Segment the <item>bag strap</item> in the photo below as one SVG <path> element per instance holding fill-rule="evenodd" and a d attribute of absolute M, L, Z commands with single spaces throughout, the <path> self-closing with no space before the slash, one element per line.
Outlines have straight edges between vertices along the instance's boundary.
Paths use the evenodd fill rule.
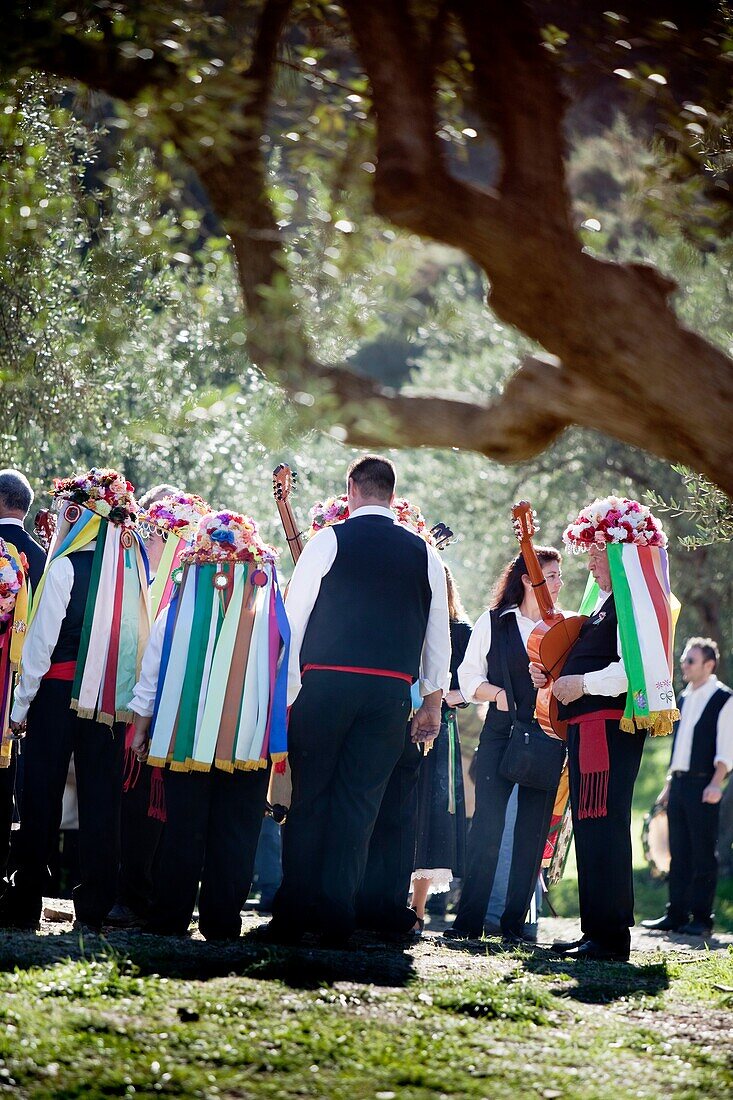
<path fill-rule="evenodd" d="M 499 616 L 497 616 L 497 626 L 499 629 L 499 648 L 502 673 L 505 683 L 503 685 L 507 699 L 509 717 L 512 725 L 516 723 L 516 707 L 513 690 L 508 661 L 508 636 L 509 632 L 508 628 L 503 625 Z"/>

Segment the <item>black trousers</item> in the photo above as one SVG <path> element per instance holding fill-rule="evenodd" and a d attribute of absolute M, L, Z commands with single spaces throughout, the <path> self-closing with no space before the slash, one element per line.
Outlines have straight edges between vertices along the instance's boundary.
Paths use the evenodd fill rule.
<path fill-rule="evenodd" d="M 702 803 L 702 792 L 711 781 L 712 775 L 701 776 L 687 775 L 672 777 L 667 809 L 671 860 L 669 879 L 669 912 L 671 917 L 685 924 L 692 913 L 692 919 L 706 924 L 711 921 L 717 880 L 718 868 L 716 850 L 720 805 Z"/>
<path fill-rule="evenodd" d="M 7 768 L 0 768 L 0 880 L 8 874 L 11 843 L 11 833 L 15 808 L 15 796 L 18 753 L 17 745 L 13 745 L 11 759 Z"/>
<path fill-rule="evenodd" d="M 370 838 L 389 779 L 404 749 L 405 727 L 411 706 L 409 684 L 400 680 L 349 673 L 310 671 L 304 676 L 302 689 L 291 710 L 288 735 L 293 784 L 291 807 L 283 831 L 283 881 L 272 905 L 276 924 L 298 931 L 309 928 L 346 937 L 354 928 L 356 896 L 366 868 Z"/>
<path fill-rule="evenodd" d="M 33 923 L 40 918 L 43 896 L 50 882 L 48 866 L 51 851 L 58 848 L 63 796 L 72 751 L 75 762 L 79 819 L 79 847 L 80 881 L 72 893 L 78 921 L 94 926 L 100 925 L 114 902 L 119 861 L 120 815 L 124 743 L 124 725 L 109 726 L 79 717 L 70 708 L 72 682 L 43 680 L 28 713 L 27 735 L 23 743 L 25 771 L 21 811 L 21 829 L 14 834 L 13 857 L 16 867 L 13 885 L 3 900 L 3 908 L 20 923 Z"/>
<path fill-rule="evenodd" d="M 415 855 L 418 818 L 418 798 L 419 776 L 422 754 L 420 746 L 411 742 L 409 725 L 405 733 L 404 748 L 388 782 L 370 840 L 367 864 L 356 902 L 357 924 L 361 927 L 380 932 L 404 933 L 410 930 L 416 923 L 416 912 L 407 906 Z"/>
<path fill-rule="evenodd" d="M 467 840 L 466 871 L 454 927 L 466 935 L 477 937 L 482 934 L 485 915 L 494 880 L 505 822 L 507 805 L 515 784 L 500 775 L 499 766 L 508 742 L 508 735 L 483 735 L 477 753 L 475 773 L 475 810 Z M 537 880 L 556 792 L 519 786 L 517 813 L 506 903 L 501 919 L 502 931 L 521 934 Z"/>
<path fill-rule="evenodd" d="M 251 885 L 255 854 L 264 812 L 270 769 L 226 771 L 213 767 L 209 772 L 164 772 L 167 819 L 155 861 L 153 899 L 148 925 L 151 932 L 167 935 L 182 935 L 187 931 L 194 909 L 199 888 L 199 930 L 206 939 L 234 939 L 241 934 L 241 912 Z"/>
<path fill-rule="evenodd" d="M 153 894 L 153 865 L 164 827 L 163 821 L 148 816 L 153 768 L 143 765 L 133 786 L 121 796 L 121 852 L 117 893 L 117 902 L 131 909 L 137 915 L 143 917 L 148 916 Z"/>
<path fill-rule="evenodd" d="M 580 790 L 579 749 L 579 726 L 573 723 L 568 728 L 569 775 L 571 804 L 578 875 L 579 909 L 583 934 L 611 950 L 626 951 L 630 944 L 630 927 L 634 925 L 634 902 L 632 848 L 630 829 L 633 791 L 640 765 L 645 737 L 644 731 L 627 733 L 620 730 L 618 721 L 606 721 L 606 730 L 610 765 L 607 800 L 607 817 L 579 819 L 577 812 Z"/>

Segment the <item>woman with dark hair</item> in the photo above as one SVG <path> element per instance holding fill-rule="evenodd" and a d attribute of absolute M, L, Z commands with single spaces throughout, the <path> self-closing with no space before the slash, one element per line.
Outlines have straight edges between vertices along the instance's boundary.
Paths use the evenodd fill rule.
<path fill-rule="evenodd" d="M 418 792 L 418 833 L 412 885 L 412 905 L 421 927 L 424 921 L 426 900 L 429 892 L 440 893 L 448 891 L 452 879 L 462 877 L 464 872 L 466 833 L 465 803 L 459 734 L 455 708 L 443 702 L 440 731 L 421 763 Z M 458 688 L 458 668 L 464 656 L 471 632 L 471 626 L 461 602 L 460 595 L 450 570 L 445 565 L 451 645 L 451 688 Z"/>
<path fill-rule="evenodd" d="M 449 938 L 479 938 L 482 934 L 485 914 L 494 879 L 505 820 L 507 805 L 515 784 L 502 776 L 500 766 L 512 728 L 508 711 L 507 686 L 512 689 L 518 720 L 529 722 L 534 715 L 536 694 L 528 668 L 527 641 L 541 614 L 521 553 L 506 566 L 494 590 L 491 607 L 477 621 L 458 672 L 460 692 L 449 691 L 445 700 L 450 706 L 464 701 L 490 704 L 476 756 L 476 807 L 468 839 L 466 872 L 455 924 L 444 934 Z M 504 938 L 511 942 L 523 940 L 523 926 L 537 878 L 556 792 L 544 791 L 520 785 L 508 892 L 500 923 Z M 554 603 L 562 585 L 560 552 L 553 548 L 539 547 L 535 549 Z M 504 670 L 508 669 L 509 685 Z"/>

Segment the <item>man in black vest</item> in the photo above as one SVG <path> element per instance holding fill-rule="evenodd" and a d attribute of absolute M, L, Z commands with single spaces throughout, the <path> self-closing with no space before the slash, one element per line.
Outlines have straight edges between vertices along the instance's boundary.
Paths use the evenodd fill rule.
<path fill-rule="evenodd" d="M 34 495 L 28 480 L 19 470 L 6 469 L 0 471 L 0 539 L 15 546 L 18 551 L 24 554 L 28 563 L 28 577 L 32 589 L 36 588 L 44 570 L 46 555 L 40 545 L 25 531 L 24 522 L 34 499 Z M 14 747 L 8 768 L 0 768 L 0 879 L 5 876 L 8 866 L 11 830 L 14 813 L 14 802 L 19 803 L 22 787 L 22 777 L 18 772 L 18 754 Z"/>
<path fill-rule="evenodd" d="M 687 641 L 681 659 L 682 674 L 687 686 L 679 701 L 681 718 L 675 731 L 669 775 L 658 801 L 667 806 L 671 860 L 669 879 L 669 902 L 666 914 L 659 919 L 641 921 L 645 928 L 662 931 L 675 931 L 694 936 L 711 935 L 713 923 L 712 911 L 718 872 L 716 845 L 723 783 L 733 764 L 733 691 L 718 680 L 715 672 L 719 658 L 719 648 L 713 639 L 696 637 Z"/>
<path fill-rule="evenodd" d="M 351 464 L 346 478 L 350 519 L 322 531 L 309 541 L 293 573 L 286 604 L 292 632 L 288 699 L 292 706 L 288 733 L 293 782 L 292 801 L 283 837 L 283 882 L 274 900 L 269 939 L 296 943 L 307 930 L 321 931 L 325 942 L 344 944 L 354 928 L 356 894 L 364 874 L 370 838 L 388 781 L 403 751 L 405 728 L 411 709 L 410 685 L 419 678 L 424 702 L 413 718 L 414 740 L 431 740 L 439 732 L 442 692 L 447 683 L 450 648 L 445 570 L 436 552 L 420 537 L 396 522 L 390 506 L 394 498 L 395 472 L 391 461 L 368 455 Z"/>
<path fill-rule="evenodd" d="M 92 573 L 97 541 L 92 532 L 74 552 L 60 554 L 49 564 L 24 644 L 22 671 L 17 685 L 9 723 L 14 730 L 28 729 L 24 744 L 25 776 L 21 813 L 21 827 L 13 843 L 14 877 L 0 904 L 0 926 L 32 930 L 38 929 L 44 892 L 49 883 L 48 859 L 58 840 L 64 791 L 72 752 L 74 757 L 79 809 L 79 843 L 80 881 L 74 890 L 74 905 L 78 926 L 97 932 L 114 901 L 119 859 L 120 804 L 122 789 L 124 726 L 120 720 L 111 726 L 97 719 L 97 709 L 87 718 L 70 707 L 88 601 L 93 598 Z M 79 518 L 103 504 L 90 497 L 84 507 L 62 499 L 57 536 L 58 546 Z M 113 511 L 134 516 L 138 508 L 129 489 Z M 100 483 L 109 472 L 93 470 L 85 477 L 92 494 Z M 139 650 L 147 635 L 147 618 L 141 615 L 136 627 Z M 105 653 L 109 647 L 109 636 L 99 636 Z M 101 523 L 112 523 L 108 504 Z M 104 587 L 104 592 L 114 604 L 115 592 Z M 101 581 L 96 592 L 101 599 L 103 588 Z M 115 485 L 127 483 L 117 475 Z M 110 535 L 104 545 L 113 544 Z"/>
<path fill-rule="evenodd" d="M 645 732 L 624 733 L 620 728 L 629 683 L 620 653 L 617 616 L 606 549 L 594 544 L 587 553 L 587 565 L 600 589 L 598 602 L 566 660 L 552 691 L 560 702 L 559 717 L 568 720 L 568 759 L 571 803 L 578 873 L 578 886 L 582 936 L 580 941 L 554 944 L 555 951 L 574 957 L 600 961 L 627 961 L 630 953 L 630 928 L 634 923 L 634 897 L 630 827 L 633 790 L 640 766 Z M 547 682 L 543 672 L 534 663 L 530 668 L 534 685 L 541 688 Z M 604 779 L 591 790 L 588 780 L 591 774 L 601 774 Z"/>

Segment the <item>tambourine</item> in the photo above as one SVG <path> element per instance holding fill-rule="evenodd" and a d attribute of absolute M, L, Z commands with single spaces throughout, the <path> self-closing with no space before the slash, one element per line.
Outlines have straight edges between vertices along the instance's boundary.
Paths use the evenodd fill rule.
<path fill-rule="evenodd" d="M 642 842 L 644 854 L 648 864 L 651 877 L 660 882 L 665 880 L 669 874 L 671 859 L 669 840 L 669 827 L 666 807 L 657 801 L 644 819 L 642 834 Z"/>

